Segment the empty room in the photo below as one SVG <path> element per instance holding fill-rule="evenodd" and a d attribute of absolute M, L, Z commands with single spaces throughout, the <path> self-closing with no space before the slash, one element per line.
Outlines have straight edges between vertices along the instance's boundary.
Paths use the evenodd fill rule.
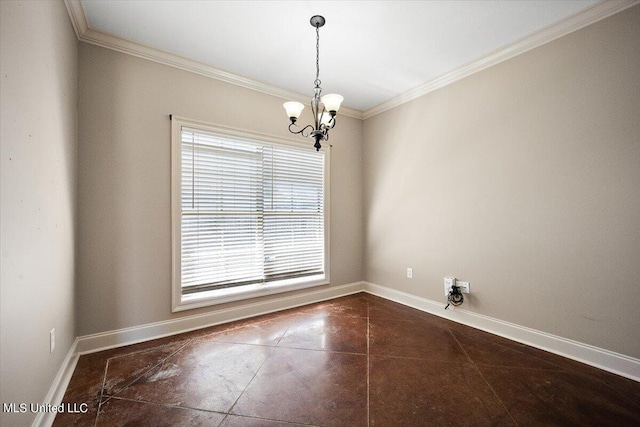
<path fill-rule="evenodd" d="M 640 0 L 476 1 L 286 1 L 0 0 L 1 213 L 0 218 L 0 426 L 20 426 L 640 426 Z"/>

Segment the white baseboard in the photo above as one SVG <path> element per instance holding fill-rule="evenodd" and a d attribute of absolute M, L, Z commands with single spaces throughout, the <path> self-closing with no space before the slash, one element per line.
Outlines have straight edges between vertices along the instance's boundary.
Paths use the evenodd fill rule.
<path fill-rule="evenodd" d="M 188 316 L 127 328 L 79 337 L 76 350 L 80 355 L 147 341 L 242 319 L 270 313 L 326 300 L 363 291 L 363 281 L 337 286 L 319 287 L 306 292 L 259 302 L 249 303 L 234 307 L 202 314 Z"/>
<path fill-rule="evenodd" d="M 443 303 L 430 300 L 400 291 L 368 282 L 356 282 L 339 286 L 324 287 L 306 292 L 197 315 L 189 316 L 91 335 L 76 338 L 63 362 L 45 399 L 45 404 L 60 405 L 80 355 L 142 342 L 242 319 L 270 313 L 357 293 L 363 291 L 438 316 L 518 342 L 594 366 L 636 381 L 640 381 L 640 360 L 635 358 L 522 326 L 457 308 L 445 311 Z M 32 426 L 51 426 L 55 417 L 55 413 L 43 413 L 38 414 Z"/>
<path fill-rule="evenodd" d="M 640 381 L 640 359 L 635 358 L 533 329 L 479 314 L 458 308 L 451 309 L 444 311 L 444 302 L 437 302 L 365 281 L 364 286 L 365 292 L 438 316 L 518 342 L 553 353 L 617 374 L 636 381 Z"/>
<path fill-rule="evenodd" d="M 351 284 L 329 287 L 322 287 L 305 292 L 261 302 L 248 304 L 204 314 L 190 316 L 91 335 L 77 337 L 68 352 L 57 374 L 43 403 L 57 406 L 61 404 L 66 390 L 77 364 L 80 355 L 86 354 L 142 342 L 255 316 L 261 315 L 348 295 L 363 291 L 364 282 L 356 282 Z M 52 425 L 56 414 L 52 412 L 39 412 L 33 423 L 32 427 L 47 427 Z"/>
<path fill-rule="evenodd" d="M 61 366 L 56 375 L 43 403 L 57 406 L 61 404 L 65 393 L 74 371 L 79 358 L 77 351 L 78 338 L 76 338 L 70 348 Z M 32 425 L 33 427 L 44 426 L 51 426 L 57 413 L 53 412 L 42 411 L 38 413 Z"/>

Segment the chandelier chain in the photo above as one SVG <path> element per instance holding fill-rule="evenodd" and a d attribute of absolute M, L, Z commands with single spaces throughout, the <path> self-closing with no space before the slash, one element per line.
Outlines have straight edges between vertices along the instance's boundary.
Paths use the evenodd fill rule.
<path fill-rule="evenodd" d="M 316 75 L 316 79 L 314 83 L 316 87 L 320 87 L 321 82 L 319 79 L 319 29 L 319 25 L 316 25 Z"/>

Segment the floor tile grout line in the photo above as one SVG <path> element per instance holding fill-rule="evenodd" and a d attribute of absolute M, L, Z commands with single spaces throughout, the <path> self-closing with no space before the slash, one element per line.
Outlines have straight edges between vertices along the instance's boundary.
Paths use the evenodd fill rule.
<path fill-rule="evenodd" d="M 163 364 L 167 359 L 173 356 L 182 350 L 188 345 L 192 343 L 195 340 L 191 339 L 186 342 L 185 344 L 181 346 L 176 350 L 160 360 L 159 362 L 153 365 L 131 381 L 129 383 L 115 391 L 112 394 L 106 395 L 110 398 L 107 401 L 132 385 L 152 370 Z M 103 386 L 103 393 L 104 391 L 104 387 L 106 384 L 106 370 L 105 372 L 105 378 Z M 110 359 L 108 359 L 107 362 L 108 363 Z"/>
<path fill-rule="evenodd" d="M 461 343 L 456 335 L 453 331 L 449 329 L 450 334 L 452 335 L 458 344 L 463 350 L 467 355 L 474 365 L 489 366 L 495 367 L 518 368 L 536 370 L 556 371 L 558 372 L 565 371 L 565 368 L 557 364 L 543 359 L 543 358 L 528 354 L 516 348 L 509 347 L 509 346 L 498 343 L 491 343 L 491 344 L 507 350 L 512 351 L 524 356 L 538 360 L 547 364 L 552 365 L 552 368 L 534 368 L 517 366 L 503 365 L 492 365 L 484 363 L 476 363 L 468 354 Z"/>
<path fill-rule="evenodd" d="M 233 410 L 237 403 L 244 394 L 253 381 L 261 370 L 268 359 L 272 357 L 275 352 L 275 347 L 273 347 L 270 352 L 260 365 L 250 380 L 249 380 L 244 388 L 238 396 L 233 403 L 228 409 L 226 413 L 230 415 L 232 410 Z"/>
<path fill-rule="evenodd" d="M 298 350 L 309 351 L 322 352 L 334 354 L 340 354 L 351 355 L 364 356 L 368 355 L 366 353 L 350 352 L 325 349 L 316 349 L 300 347 L 287 347 L 281 346 L 283 347 L 277 346 L 279 347 L 273 347 L 271 348 L 283 349 Z"/>
<path fill-rule="evenodd" d="M 258 344 L 243 342 L 238 342 L 222 340 L 210 340 L 207 342 L 214 343 L 224 344 L 239 345 L 243 345 L 255 347 L 257 347 L 276 348 L 276 345 L 262 344 Z"/>
<path fill-rule="evenodd" d="M 254 317 L 249 317 L 219 324 L 197 329 L 186 333 L 203 331 L 204 329 L 220 327 L 223 329 L 216 331 L 208 332 L 193 338 L 191 340 L 201 339 L 209 337 L 209 336 L 227 332 L 231 332 L 251 324 L 259 324 L 271 321 L 277 319 L 281 319 L 290 316 L 298 316 L 305 313 L 297 313 L 293 312 L 289 313 L 274 312 L 263 315 L 256 316 L 258 317 L 273 315 L 273 318 L 258 320 L 254 320 Z M 244 322 L 246 323 L 232 326 L 229 325 L 237 322 L 239 323 Z"/>
<path fill-rule="evenodd" d="M 536 356 L 525 352 L 520 349 L 504 344 L 497 342 L 492 342 L 491 344 L 507 350 L 512 351 L 525 356 L 538 360 L 551 365 L 555 366 L 557 370 L 564 370 L 565 368 L 553 362 L 548 361 L 541 357 Z M 493 336 L 498 336 L 485 331 L 480 330 L 478 331 L 484 332 Z M 457 337 L 453 331 L 449 331 L 455 336 L 457 340 Z M 514 342 L 516 341 L 511 341 Z"/>
<path fill-rule="evenodd" d="M 258 420 L 269 421 L 284 424 L 289 424 L 299 426 L 307 426 L 314 427 L 318 425 L 312 423 L 298 422 L 283 420 L 276 419 L 272 418 L 267 418 L 249 415 L 242 415 L 227 413 L 225 418 L 223 422 L 230 416 L 252 419 L 253 420 Z"/>
<path fill-rule="evenodd" d="M 280 347 L 280 343 L 287 334 L 291 328 L 291 326 L 287 326 L 287 328 L 279 339 L 277 343 L 272 348 L 287 348 L 295 350 L 304 350 L 319 351 L 323 351 L 331 353 L 352 354 L 361 354 L 363 353 L 358 353 L 347 351 L 340 351 L 321 349 L 313 348 L 291 347 Z M 369 324 L 369 319 L 367 316 L 367 328 Z M 368 340 L 367 343 L 368 345 Z"/>
<path fill-rule="evenodd" d="M 158 367 L 168 359 L 185 348 L 185 347 L 199 339 L 210 339 L 210 336 L 203 336 L 201 337 L 193 338 L 188 340 L 179 348 L 145 371 L 129 383 L 112 394 L 106 395 L 107 399 L 102 403 L 105 403 L 112 398 L 115 398 L 125 400 L 134 400 L 120 397 L 116 395 L 129 387 L 152 370 Z M 228 341 L 221 341 L 211 340 L 215 343 L 239 345 L 247 345 L 261 347 L 265 347 L 273 349 L 278 348 L 299 350 L 312 351 L 319 351 L 339 354 L 364 355 L 361 353 L 336 351 L 330 350 L 289 347 L 277 347 L 280 342 L 291 328 L 288 327 L 275 345 L 240 343 Z M 248 386 L 253 380 L 268 358 L 268 356 L 254 375 L 240 395 L 236 400 L 229 411 L 233 408 Z M 146 351 L 150 351 L 163 346 L 158 346 L 153 348 L 137 351 L 128 354 L 138 354 Z M 101 400 L 104 396 L 104 382 L 103 384 Z M 106 381 L 106 370 L 105 372 L 105 383 Z M 238 328 L 234 328 L 229 331 L 237 329 Z M 108 358 L 107 361 L 114 358 Z M 195 409 L 199 408 L 191 408 Z"/>
<path fill-rule="evenodd" d="M 134 344 L 128 344 L 123 347 L 116 347 L 116 349 L 124 350 L 127 347 L 133 347 L 138 345 L 150 343 L 156 340 L 165 340 L 170 341 L 163 344 L 159 344 L 154 346 L 137 350 L 133 350 L 129 352 L 124 352 L 121 354 L 116 355 L 106 358 L 109 360 L 116 359 L 133 355 L 146 352 L 152 351 L 164 346 L 173 344 L 180 341 L 180 336 L 185 334 L 189 334 L 191 332 L 180 332 L 173 335 L 169 335 L 161 338 L 155 338 L 150 340 L 144 341 L 139 342 Z M 185 338 L 185 341 L 191 341 L 195 338 Z M 101 352 L 100 350 L 99 352 L 90 354 L 96 354 Z M 103 350 L 108 352 L 109 350 Z"/>
<path fill-rule="evenodd" d="M 280 343 L 284 337 L 289 331 L 291 328 L 291 326 L 287 326 L 286 330 L 283 333 L 273 347 L 278 347 Z"/>
<path fill-rule="evenodd" d="M 225 413 L 223 418 L 218 425 L 218 427 L 220 427 L 224 425 L 225 421 L 229 418 L 230 414 L 229 413 Z"/>
<path fill-rule="evenodd" d="M 93 425 L 96 427 L 97 425 L 99 415 L 101 410 L 103 397 L 104 395 L 104 390 L 106 382 L 107 373 L 108 371 L 109 359 L 107 359 L 105 363 L 105 365 L 102 384 L 101 386 L 100 397 L 98 401 L 98 405 Z"/>
<path fill-rule="evenodd" d="M 515 419 L 508 409 L 506 405 L 491 385 L 487 380 L 478 367 L 474 364 L 474 367 L 484 381 L 492 392 L 496 397 L 505 410 L 516 426 L 519 426 L 518 422 Z"/>
<path fill-rule="evenodd" d="M 241 397 L 242 397 L 249 386 L 251 384 L 266 362 L 272 356 L 275 351 L 274 349 L 277 348 L 279 344 L 283 338 L 291 328 L 289 325 L 275 344 L 274 346 L 270 346 L 271 348 L 270 354 L 266 357 L 242 391 L 235 400 L 228 410 L 225 419 L 231 414 L 231 412 Z"/>
<path fill-rule="evenodd" d="M 272 350 L 271 352 L 256 371 L 251 379 L 247 384 L 241 393 L 228 410 L 227 414 L 234 415 L 243 416 L 238 414 L 232 414 L 231 412 L 239 400 L 243 395 L 269 358 L 272 357 L 276 350 L 277 349 L 282 349 L 286 350 L 288 349 L 308 351 L 322 352 L 336 354 L 348 354 L 362 356 L 362 353 L 344 352 L 335 351 L 318 349 L 311 349 L 288 347 L 277 347 L 280 341 L 279 339 L 277 346 L 269 346 Z M 287 329 L 281 338 L 284 337 L 290 328 Z M 368 385 L 368 374 L 367 376 L 367 387 Z M 367 344 L 368 342 L 368 332 L 367 334 Z M 367 362 L 368 360 L 368 353 L 367 355 Z M 368 404 L 367 409 L 368 411 Z"/>
<path fill-rule="evenodd" d="M 546 360 L 542 357 L 530 354 L 517 348 L 512 347 L 508 345 L 495 342 L 491 343 L 491 344 L 499 347 L 519 354 L 545 363 L 554 366 L 549 368 L 534 368 L 518 366 L 502 365 L 492 365 L 483 363 L 472 362 L 477 365 L 501 368 L 512 368 L 521 369 L 540 370 L 558 372 L 565 372 L 569 373 L 574 372 L 574 370 L 560 365 L 554 362 Z M 451 333 L 458 342 L 462 348 L 462 346 L 454 332 L 450 330 Z M 592 379 L 598 380 L 596 377 L 590 376 Z M 601 382 L 606 385 L 604 381 Z M 485 331 L 481 331 L 486 333 Z"/>
<path fill-rule="evenodd" d="M 460 342 L 453 332 L 449 329 L 447 329 L 447 330 L 459 347 L 464 353 L 468 360 L 475 366 L 475 362 L 470 356 L 467 352 L 463 345 Z"/>
<path fill-rule="evenodd" d="M 512 420 L 516 426 L 519 426 L 517 422 L 506 406 L 506 405 L 486 379 L 476 364 L 473 360 L 469 355 L 463 346 L 453 332 L 449 328 L 449 332 L 459 346 L 463 351 L 471 363 L 473 367 L 478 373 L 482 379 L 489 388 L 494 395 L 498 400 L 504 409 Z"/>
<path fill-rule="evenodd" d="M 115 400 L 140 403 L 145 404 L 164 407 L 179 409 L 188 410 L 198 411 L 210 413 L 215 413 L 223 415 L 230 415 L 226 412 L 213 410 L 188 406 L 176 405 L 177 404 L 162 403 L 145 400 L 132 398 L 122 397 L 113 396 L 112 399 Z"/>

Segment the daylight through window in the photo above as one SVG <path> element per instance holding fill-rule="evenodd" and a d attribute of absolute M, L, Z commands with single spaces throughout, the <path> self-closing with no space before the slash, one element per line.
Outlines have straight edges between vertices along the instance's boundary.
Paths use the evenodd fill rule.
<path fill-rule="evenodd" d="M 174 283 L 179 269 L 179 301 L 174 301 L 174 306 L 203 299 L 224 302 L 267 292 L 286 290 L 293 286 L 321 284 L 326 282 L 325 195 L 326 151 L 317 152 L 311 147 L 302 147 L 207 129 L 180 124 L 179 130 L 174 128 L 174 138 L 179 137 L 179 165 L 174 164 L 174 180 L 179 177 L 179 192 L 176 196 L 178 183 L 174 182 L 174 199 L 179 195 L 179 236 L 176 236 L 176 219 L 174 214 Z"/>

